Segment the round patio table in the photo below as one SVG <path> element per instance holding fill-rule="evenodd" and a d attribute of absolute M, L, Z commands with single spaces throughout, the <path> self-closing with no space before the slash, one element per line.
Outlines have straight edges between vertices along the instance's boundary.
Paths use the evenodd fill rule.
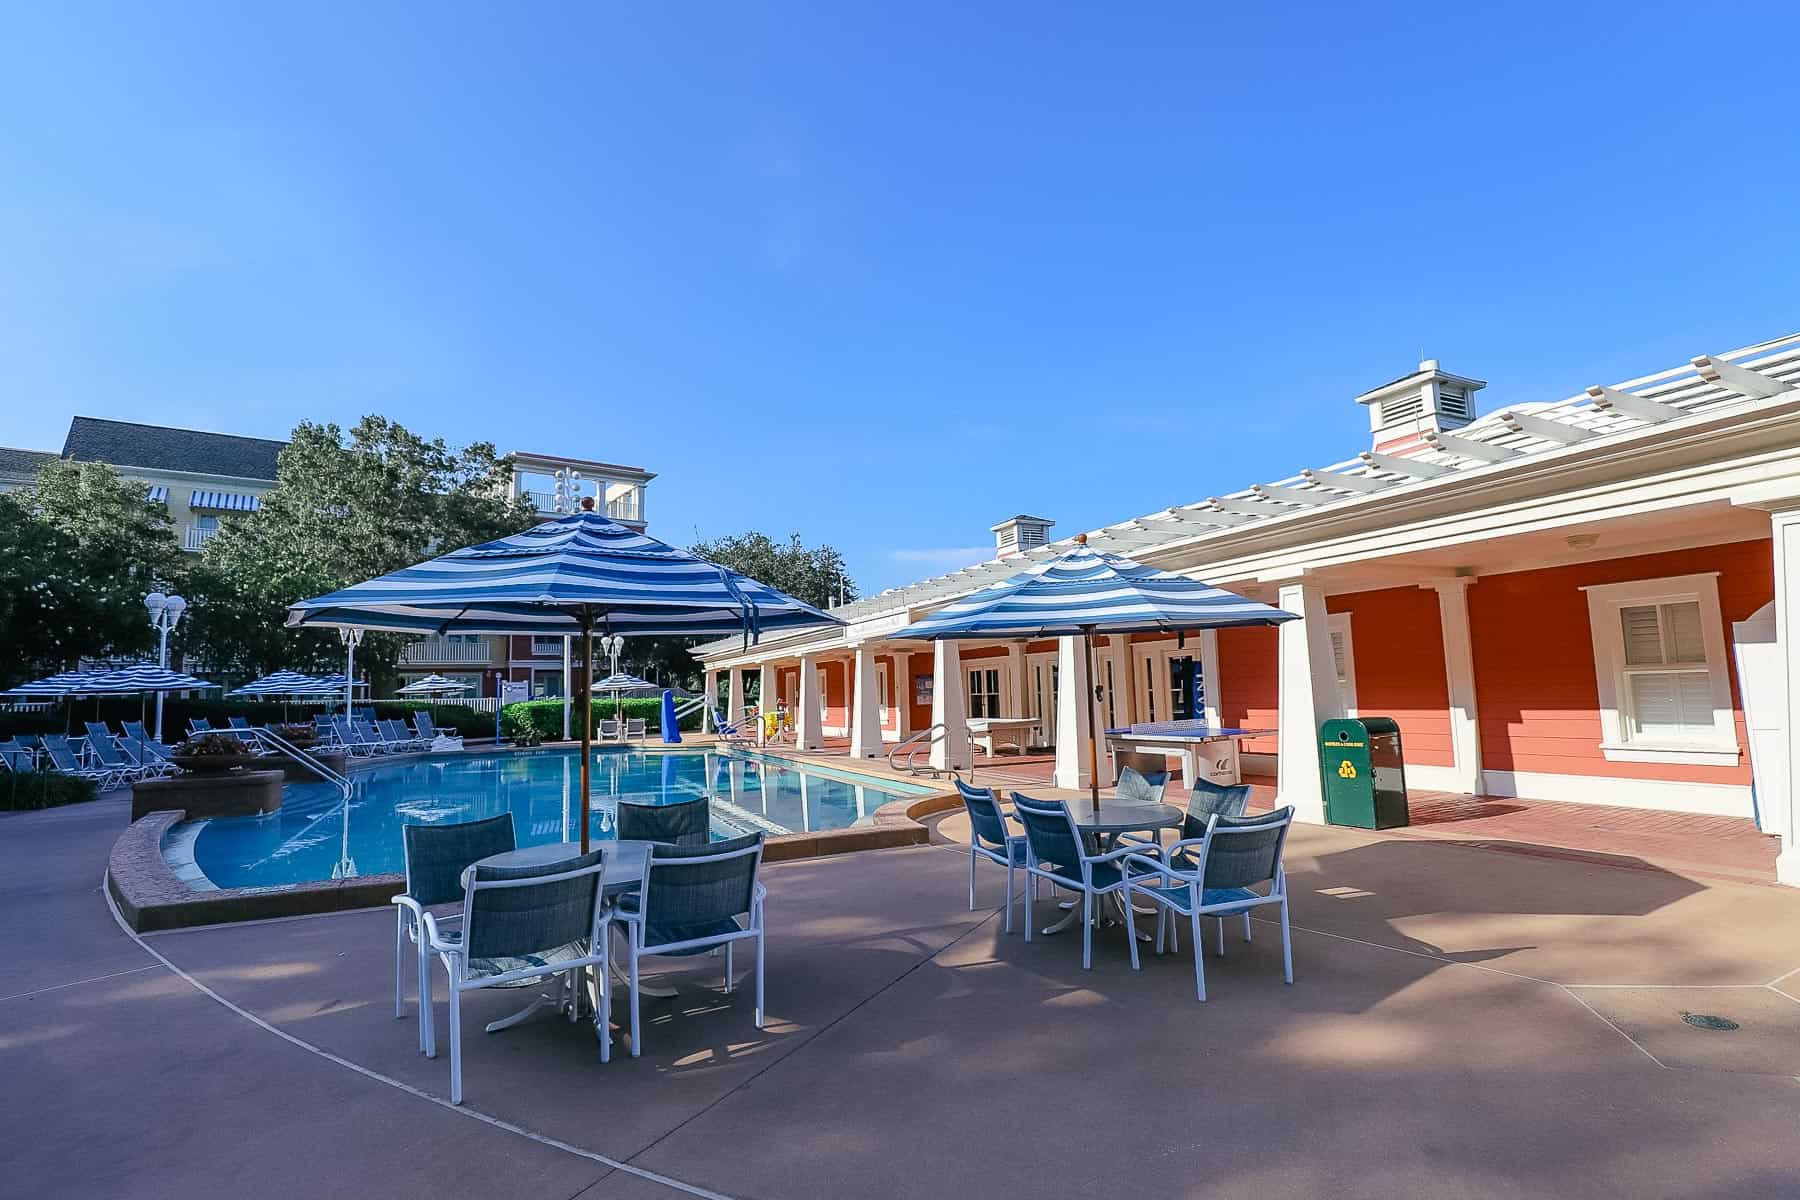
<path fill-rule="evenodd" d="M 1181 809 L 1159 802 L 1102 797 L 1097 805 L 1090 796 L 1065 801 L 1077 829 L 1082 833 L 1104 839 L 1104 847 L 1111 851 L 1120 834 L 1131 832 L 1152 832 L 1181 825 L 1185 815 Z M 1064 901 L 1069 914 L 1058 922 L 1041 930 L 1045 936 L 1063 932 L 1079 919 L 1080 906 L 1077 902 Z M 1111 898 L 1122 905 L 1122 897 L 1115 893 Z"/>
<path fill-rule="evenodd" d="M 604 848 L 602 886 L 606 898 L 615 898 L 640 889 L 645 877 L 653 843 L 640 840 L 617 840 L 590 843 L 590 848 Z M 552 842 L 504 852 L 481 859 L 474 865 L 506 867 L 543 867 L 580 857 L 581 851 L 578 842 Z M 488 1024 L 483 1028 L 491 1033 L 519 1024 L 541 1008 L 552 1006 L 563 1008 L 570 1003 L 561 997 L 544 994 L 516 1013 Z M 639 983 L 643 995 L 659 998 L 673 997 L 678 994 L 674 988 L 655 988 Z M 628 984 L 628 978 L 616 962 L 611 966 L 617 983 Z"/>

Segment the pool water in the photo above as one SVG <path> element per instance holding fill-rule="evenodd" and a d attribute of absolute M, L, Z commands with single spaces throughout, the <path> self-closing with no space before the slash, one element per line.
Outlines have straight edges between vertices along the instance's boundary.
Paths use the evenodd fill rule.
<path fill-rule="evenodd" d="M 578 749 L 414 759 L 353 773 L 350 802 L 330 784 L 288 784 L 281 809 L 266 816 L 222 818 L 184 824 L 171 833 L 169 851 L 181 874 L 197 887 L 277 886 L 351 876 L 403 872 L 400 826 L 406 823 L 460 822 L 511 812 L 519 846 L 578 839 L 580 795 Z M 595 750 L 591 775 L 591 838 L 612 839 L 618 800 L 661 805 L 709 795 L 715 839 L 761 830 L 769 835 L 845 828 L 868 820 L 882 804 L 934 790 L 893 781 L 865 782 L 858 776 L 743 752 L 647 752 L 610 748 Z M 179 869 L 191 854 L 191 869 Z"/>

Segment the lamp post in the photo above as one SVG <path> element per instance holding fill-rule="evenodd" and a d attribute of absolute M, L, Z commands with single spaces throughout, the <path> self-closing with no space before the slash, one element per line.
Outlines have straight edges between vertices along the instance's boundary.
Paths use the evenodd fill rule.
<path fill-rule="evenodd" d="M 362 639 L 365 630 L 355 627 L 340 627 L 339 632 L 341 642 L 345 645 L 347 654 L 346 665 L 346 720 L 351 719 L 353 714 L 354 676 L 354 656 L 356 648 Z"/>
<path fill-rule="evenodd" d="M 168 645 L 169 635 L 178 624 L 187 606 L 187 602 L 178 594 L 165 594 L 159 591 L 154 591 L 146 595 L 144 602 L 148 613 L 151 627 L 159 632 L 159 667 L 166 670 L 168 666 Z M 156 722 L 157 740 L 162 741 L 165 692 L 157 691 Z"/>

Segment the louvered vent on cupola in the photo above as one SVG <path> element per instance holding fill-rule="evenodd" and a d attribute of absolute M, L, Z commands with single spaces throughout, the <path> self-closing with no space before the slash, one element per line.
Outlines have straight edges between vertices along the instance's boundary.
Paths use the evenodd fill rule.
<path fill-rule="evenodd" d="M 1009 557 L 1046 544 L 1048 531 L 1054 524 L 1052 520 L 1021 514 L 990 527 L 996 538 L 997 557 Z"/>
<path fill-rule="evenodd" d="M 1373 449 L 1396 453 L 1423 446 L 1422 436 L 1428 432 L 1444 432 L 1470 424 L 1475 418 L 1474 393 L 1486 385 L 1483 381 L 1442 372 L 1436 359 L 1422 360 L 1417 371 L 1356 397 L 1357 402 L 1369 408 Z"/>

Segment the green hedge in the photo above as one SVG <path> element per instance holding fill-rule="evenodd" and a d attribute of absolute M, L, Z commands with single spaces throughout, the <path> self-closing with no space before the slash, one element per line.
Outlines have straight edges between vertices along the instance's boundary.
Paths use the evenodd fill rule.
<path fill-rule="evenodd" d="M 524 727 L 533 729 L 545 740 L 561 739 L 563 703 L 561 699 L 540 699 L 509 704 L 503 708 L 501 721 L 502 737 L 516 737 Z M 661 698 L 631 698 L 620 701 L 617 706 L 625 719 L 640 718 L 645 719 L 647 731 L 661 735 Z M 615 702 L 608 698 L 593 700 L 592 705 L 593 720 L 596 726 L 601 719 L 615 718 Z M 699 729 L 700 714 L 696 712 L 683 720 L 681 728 L 691 730 Z M 571 709 L 571 735 L 580 737 L 580 712 Z"/>
<path fill-rule="evenodd" d="M 0 741 L 13 736 L 64 732 L 83 733 L 83 722 L 99 719 L 116 730 L 124 720 L 154 720 L 155 704 L 154 696 L 141 702 L 136 696 L 72 699 L 44 712 L 20 712 L 0 710 Z M 285 707 L 280 702 L 213 699 L 186 699 L 171 697 L 165 703 L 165 728 L 169 742 L 184 738 L 190 718 L 204 718 L 216 726 L 228 725 L 231 717 L 242 716 L 255 725 L 309 721 L 316 712 L 342 713 L 341 701 L 333 707 L 296 704 Z M 409 719 L 412 712 L 422 709 L 429 710 L 436 725 L 453 727 L 468 737 L 492 736 L 493 713 L 482 713 L 466 705 L 384 700 L 373 703 L 378 717 Z"/>
<path fill-rule="evenodd" d="M 22 772 L 0 771 L 0 806 L 13 811 L 43 809 L 94 800 L 98 794 L 97 784 L 92 780 L 65 775 L 53 771 L 35 770 Z"/>

